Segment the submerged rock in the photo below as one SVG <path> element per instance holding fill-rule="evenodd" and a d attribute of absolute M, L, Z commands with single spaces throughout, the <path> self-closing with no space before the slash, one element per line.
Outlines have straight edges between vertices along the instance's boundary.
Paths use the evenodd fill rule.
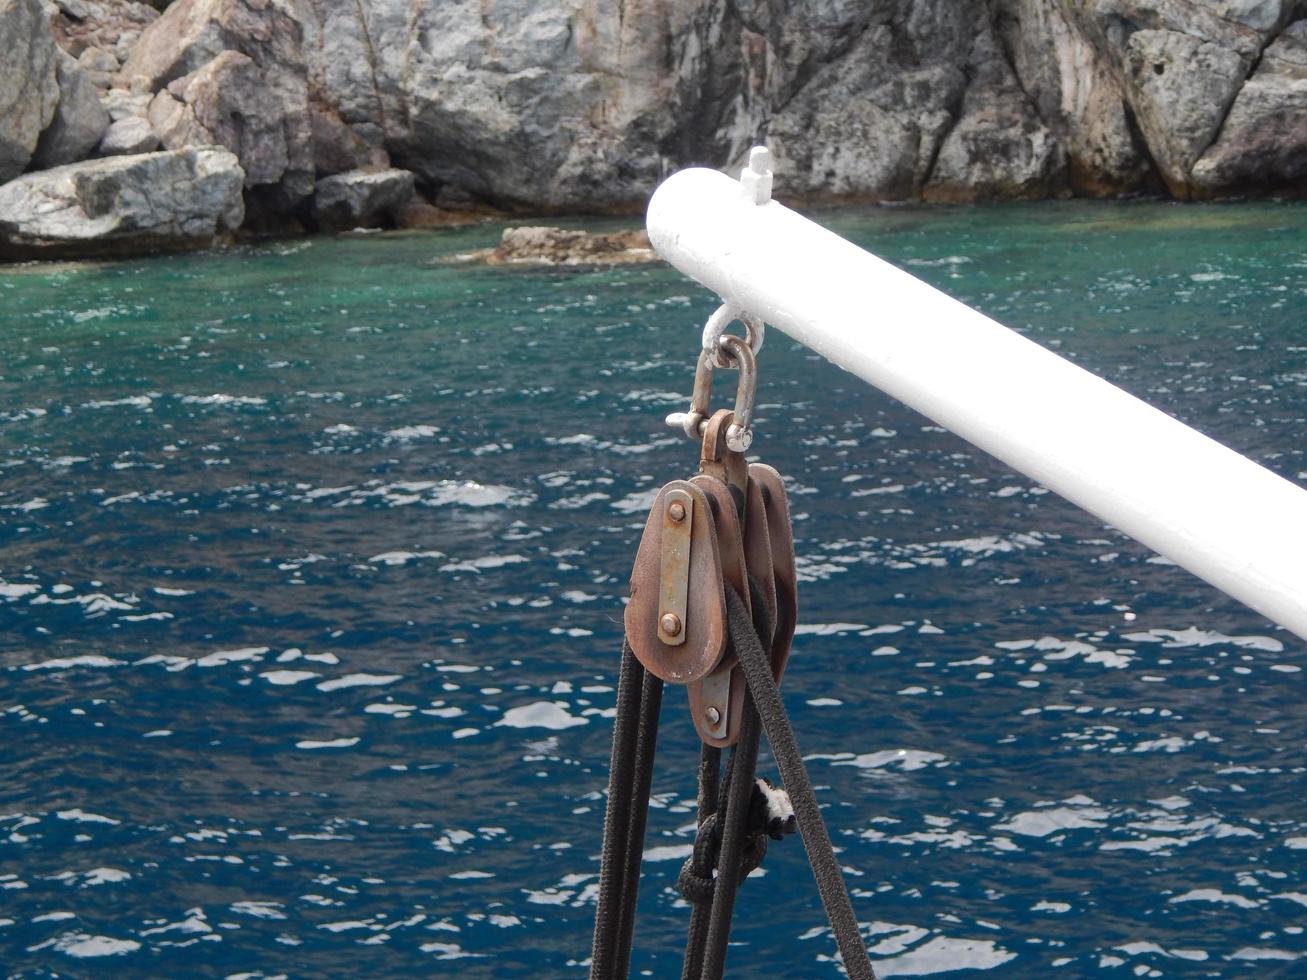
<path fill-rule="evenodd" d="M 0 0 L 0 182 L 22 173 L 36 149 L 41 133 L 54 117 L 59 100 L 59 85 L 57 79 L 57 50 L 40 0 Z"/>
<path fill-rule="evenodd" d="M 241 189 L 245 177 L 234 155 L 222 148 L 194 149 L 117 157 L 74 164 L 23 176 L 0 186 L 0 257 L 27 258 L 77 256 L 105 252 L 118 253 L 210 245 L 220 233 L 236 231 L 244 217 Z"/>
<path fill-rule="evenodd" d="M 351 171 L 327 177 L 317 182 L 312 205 L 313 222 L 322 230 L 340 230 L 358 227 L 375 227 L 385 224 L 395 225 L 398 215 L 413 197 L 415 176 L 411 171 L 387 169 L 376 171 Z"/>
<path fill-rule="evenodd" d="M 505 229 L 496 248 L 459 256 L 463 261 L 479 261 L 491 265 L 520 264 L 568 265 L 609 265 L 653 261 L 657 258 L 645 232 L 641 230 L 605 234 L 543 226 L 523 226 Z"/>

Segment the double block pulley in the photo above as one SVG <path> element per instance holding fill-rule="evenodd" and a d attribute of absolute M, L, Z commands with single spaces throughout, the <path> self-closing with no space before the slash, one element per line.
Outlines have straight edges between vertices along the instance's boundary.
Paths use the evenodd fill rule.
<path fill-rule="evenodd" d="M 763 321 L 726 303 L 705 324 L 689 410 L 666 419 L 700 446 L 698 473 L 663 485 L 654 500 L 633 565 L 618 693 L 591 977 L 624 978 L 628 971 L 659 712 L 664 682 L 685 686 L 693 725 L 701 742 L 698 827 L 693 853 L 682 869 L 677 885 L 692 907 L 683 978 L 717 980 L 723 973 L 736 888 L 766 854 L 767 841 L 800 830 L 849 975 L 865 979 L 873 976 L 834 854 L 777 689 L 788 659 L 797 620 L 797 580 L 789 506 L 783 479 L 773 467 L 744 457 L 750 446 Z M 759 740 L 764 728 L 781 772 L 783 790 L 754 775 Z M 715 372 L 738 369 L 734 408 L 713 410 L 710 403 Z M 737 319 L 745 325 L 744 338 L 724 332 Z M 732 749 L 723 772 L 721 749 Z"/>

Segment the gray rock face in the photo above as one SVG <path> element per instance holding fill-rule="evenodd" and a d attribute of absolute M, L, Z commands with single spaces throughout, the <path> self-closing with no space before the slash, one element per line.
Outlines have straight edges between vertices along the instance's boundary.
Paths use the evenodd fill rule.
<path fill-rule="evenodd" d="M 1131 35 L 1126 50 L 1126 86 L 1141 130 L 1165 182 L 1176 197 L 1187 197 L 1190 168 L 1212 141 L 1238 91 L 1249 66 L 1244 57 L 1229 48 L 1175 31 L 1143 30 Z"/>
<path fill-rule="evenodd" d="M 242 187 L 244 176 L 234 155 L 222 148 L 204 148 L 96 160 L 29 174 L 0 186 L 0 255 L 12 258 L 83 255 L 102 250 L 118 254 L 127 251 L 210 245 L 217 234 L 237 229 L 243 220 Z"/>
<path fill-rule="evenodd" d="M 85 71 L 69 55 L 61 53 L 57 71 L 60 96 L 54 117 L 41 136 L 32 160 L 35 167 L 44 169 L 78 161 L 89 155 L 99 143 L 111 121 L 109 114 L 102 106 L 95 87 Z"/>
<path fill-rule="evenodd" d="M 1118 64 L 1091 41 L 1090 32 L 1074 24 L 1064 4 L 1042 0 L 1000 0 L 996 25 L 1022 89 L 1028 94 L 1038 118 L 1065 150 L 1067 183 L 1074 193 L 1113 194 L 1142 187 L 1148 181 L 1151 169 L 1145 148 L 1132 130 Z"/>
<path fill-rule="evenodd" d="M 147 90 L 157 93 L 166 86 L 174 99 L 190 106 L 199 125 L 195 132 L 224 130 L 252 166 L 251 187 L 267 188 L 266 198 L 272 208 L 288 211 L 312 192 L 315 177 L 302 23 L 295 15 L 299 5 L 288 0 L 177 0 L 143 32 L 120 73 L 128 79 L 143 79 Z M 258 101 L 250 104 L 250 121 L 236 126 L 231 114 L 237 99 L 220 91 L 224 81 L 240 86 L 240 92 Z M 266 152 L 254 146 L 263 138 L 271 142 Z M 180 93 L 170 85 L 189 76 Z M 243 56 L 244 62 L 232 62 L 231 54 Z M 213 65 L 224 54 L 228 60 Z M 181 133 L 180 123 L 172 132 Z"/>
<path fill-rule="evenodd" d="M 41 133 L 53 119 L 59 100 L 59 87 L 57 79 L 57 52 L 44 10 L 38 0 L 0 0 L 0 183 L 25 170 L 34 152 Z"/>
<path fill-rule="evenodd" d="M 99 145 L 99 153 L 104 156 L 147 154 L 160 146 L 160 138 L 147 119 L 137 116 L 128 116 L 111 123 L 105 131 Z"/>
<path fill-rule="evenodd" d="M 148 117 L 168 149 L 199 145 L 221 145 L 235 153 L 245 171 L 246 188 L 278 184 L 289 169 L 292 148 L 287 145 L 283 103 L 264 85 L 264 76 L 251 58 L 234 51 L 225 51 L 196 71 L 173 82 L 151 102 Z"/>
<path fill-rule="evenodd" d="M 931 181 L 923 190 L 927 200 L 946 201 L 1043 197 L 1058 189 L 1064 170 L 1063 149 L 1049 130 L 1041 122 L 1032 105 L 1026 99 L 1011 68 L 991 35 L 983 31 L 974 42 L 970 58 L 972 82 L 968 87 L 957 119 L 939 151 Z"/>
<path fill-rule="evenodd" d="M 1300 187 L 1307 174 L 1307 20 L 1292 24 L 1265 52 L 1255 73 L 1239 92 L 1217 139 L 1193 168 L 1192 176 L 1197 195 L 1212 196 L 1223 191 L 1255 192 L 1262 186 Z"/>
<path fill-rule="evenodd" d="M 350 171 L 318 180 L 312 206 L 313 221 L 318 227 L 325 230 L 339 230 L 360 227 L 375 227 L 384 223 L 393 223 L 396 215 L 413 198 L 415 177 L 411 171 L 389 169 L 372 172 Z"/>

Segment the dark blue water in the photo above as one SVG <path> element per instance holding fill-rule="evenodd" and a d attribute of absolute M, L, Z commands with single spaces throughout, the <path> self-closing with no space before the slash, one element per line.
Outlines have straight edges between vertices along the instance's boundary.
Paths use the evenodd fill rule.
<path fill-rule="evenodd" d="M 646 505 L 659 484 L 689 473 L 696 454 L 660 422 L 687 402 L 699 329 L 713 298 L 665 267 L 529 272 L 442 266 L 432 260 L 494 239 L 487 229 L 435 235 L 325 239 L 119 264 L 10 267 L 0 272 L 0 954 L 7 976 L 583 976 L 588 957 L 623 593 Z M 1005 976 L 1304 976 L 1307 832 L 1302 642 L 772 332 L 762 356 L 756 450 L 791 478 L 803 586 L 800 634 L 784 690 L 881 976 L 989 968 Z M 1051 205 L 973 210 L 884 211 L 826 216 L 840 231 L 1297 481 L 1307 480 L 1307 212 L 1298 206 Z M 671 887 L 692 835 L 696 746 L 680 693 L 666 697 L 634 966 L 652 976 L 677 976 L 687 912 Z M 834 977 L 833 948 L 798 840 L 788 839 L 741 892 L 730 965 L 739 977 Z"/>

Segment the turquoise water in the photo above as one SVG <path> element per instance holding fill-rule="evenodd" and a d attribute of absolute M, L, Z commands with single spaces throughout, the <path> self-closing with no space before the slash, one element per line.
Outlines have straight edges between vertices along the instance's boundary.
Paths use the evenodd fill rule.
<path fill-rule="evenodd" d="M 625 579 L 652 491 L 691 469 L 696 455 L 660 421 L 688 401 L 697 336 L 713 298 L 666 267 L 536 271 L 450 267 L 434 259 L 494 241 L 492 228 L 437 234 L 318 239 L 127 263 L 15 266 L 0 270 L 0 955 L 8 976 L 583 976 L 588 953 Z M 784 692 L 882 977 L 989 968 L 1003 976 L 1300 976 L 1307 951 L 1303 643 L 771 331 L 762 356 L 756 450 L 790 477 L 802 579 L 800 631 Z M 1307 481 L 1307 211 L 1300 207 L 1066 203 L 984 209 L 861 211 L 822 216 L 837 230 L 1296 481 Z M 666 697 L 634 967 L 655 976 L 677 976 L 687 912 L 670 888 L 692 837 L 695 745 L 680 693 Z M 787 840 L 740 893 L 730 966 L 741 977 L 834 976 L 833 950 L 797 839 Z"/>

